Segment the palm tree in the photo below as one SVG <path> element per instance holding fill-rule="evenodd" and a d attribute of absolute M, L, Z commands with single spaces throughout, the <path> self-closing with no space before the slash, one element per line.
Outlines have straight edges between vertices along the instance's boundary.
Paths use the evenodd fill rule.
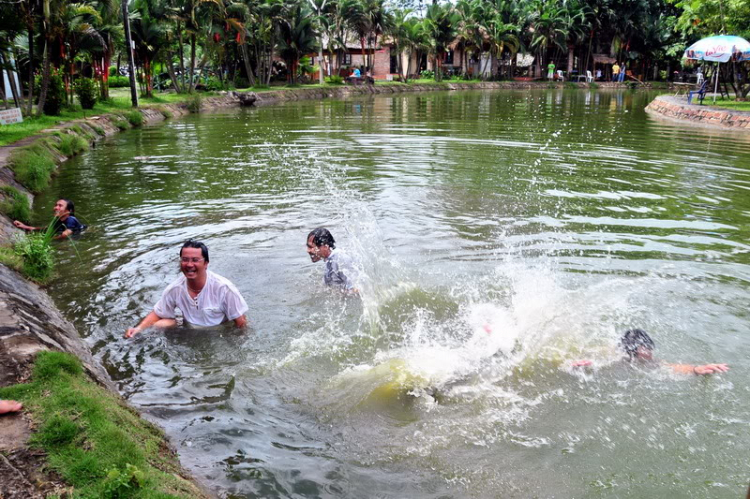
<path fill-rule="evenodd" d="M 316 33 L 313 28 L 312 10 L 304 3 L 298 3 L 286 9 L 283 21 L 280 24 L 279 52 L 287 63 L 288 76 L 292 84 L 296 83 L 297 72 L 300 58 L 304 55 L 312 52 L 317 48 Z"/>
<path fill-rule="evenodd" d="M 441 64 L 448 47 L 455 39 L 460 17 L 455 13 L 449 4 L 442 4 L 434 3 L 428 7 L 424 21 L 426 31 L 429 37 L 431 54 L 433 55 L 436 81 L 442 81 L 442 69 Z"/>

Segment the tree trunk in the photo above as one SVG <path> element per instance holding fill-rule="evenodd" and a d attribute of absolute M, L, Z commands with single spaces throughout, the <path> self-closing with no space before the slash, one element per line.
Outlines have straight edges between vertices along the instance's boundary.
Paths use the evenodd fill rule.
<path fill-rule="evenodd" d="M 256 85 L 255 81 L 255 77 L 250 63 L 249 56 L 247 48 L 247 45 L 243 43 L 241 46 L 241 50 L 242 58 L 247 75 L 250 86 L 254 87 Z"/>
<path fill-rule="evenodd" d="M 179 34 L 179 42 L 180 70 L 181 76 L 180 74 L 181 83 L 182 83 L 181 87 L 185 92 L 186 88 L 185 79 L 184 54 L 184 48 L 183 33 L 181 27 L 181 23 L 177 23 L 177 30 Z"/>
<path fill-rule="evenodd" d="M 135 76 L 136 69 L 133 51 L 129 20 L 128 5 L 128 0 L 122 0 L 122 8 L 123 22 L 125 34 L 125 43 L 128 56 L 130 88 L 131 92 L 131 103 L 132 107 L 138 107 L 138 96 L 136 86 L 136 74 Z"/>
<path fill-rule="evenodd" d="M 190 55 L 190 72 L 189 70 L 190 80 L 188 90 L 189 93 L 192 93 L 195 88 L 195 68 L 196 46 L 196 35 L 191 33 L 190 40 L 190 48 L 191 52 Z"/>
<path fill-rule="evenodd" d="M 43 72 L 40 92 L 40 96 L 37 109 L 37 116 L 40 117 L 42 116 L 50 79 L 50 68 L 51 64 L 48 52 L 49 52 L 49 43 L 45 39 L 45 43 L 43 55 Z M 44 33 L 46 39 L 46 33 L 45 34 Z"/>
<path fill-rule="evenodd" d="M 28 97 L 26 115 L 31 116 L 33 112 L 33 98 L 35 82 L 34 73 L 34 32 L 33 21 L 30 21 L 27 27 L 28 33 L 29 56 L 28 71 Z"/>
<path fill-rule="evenodd" d="M 321 85 L 324 83 L 324 79 L 323 48 L 323 39 L 321 34 L 319 41 L 318 61 L 319 71 L 319 82 Z"/>
<path fill-rule="evenodd" d="M 172 81 L 175 91 L 179 93 L 183 93 L 185 89 L 181 87 L 175 73 L 173 63 L 173 55 L 170 50 L 168 53 L 167 70 Z"/>
<path fill-rule="evenodd" d="M 567 70 L 567 74 L 569 81 L 570 79 L 570 75 L 572 74 L 574 61 L 574 48 L 576 48 L 572 45 L 568 45 L 568 53 Z"/>
<path fill-rule="evenodd" d="M 15 68 L 10 63 L 10 59 L 5 51 L 0 51 L 0 60 L 2 64 L 7 70 L 6 74 L 8 78 L 8 85 L 11 91 L 14 102 L 14 107 L 22 108 L 22 103 L 19 97 L 19 92 L 16 83 L 15 74 L 16 76 Z M 4 92 L 5 85 L 3 85 L 3 100 L 7 109 L 7 97 Z"/>

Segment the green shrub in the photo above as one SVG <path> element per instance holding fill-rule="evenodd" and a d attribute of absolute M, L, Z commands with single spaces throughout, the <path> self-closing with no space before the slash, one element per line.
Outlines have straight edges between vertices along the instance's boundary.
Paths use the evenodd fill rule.
<path fill-rule="evenodd" d="M 142 125 L 143 121 L 143 115 L 139 111 L 135 110 L 125 112 L 125 117 L 128 121 L 133 127 L 138 127 Z"/>
<path fill-rule="evenodd" d="M 209 77 L 202 86 L 208 91 L 215 91 L 226 90 L 225 86 L 218 78 L 214 77 Z"/>
<path fill-rule="evenodd" d="M 136 492 L 135 490 L 143 487 L 146 481 L 146 474 L 138 468 L 128 463 L 123 470 L 114 467 L 108 470 L 103 489 L 103 497 L 109 499 L 116 499 L 133 497 Z"/>
<path fill-rule="evenodd" d="M 45 230 L 22 235 L 14 240 L 14 251 L 23 261 L 22 270 L 25 275 L 33 280 L 41 283 L 45 283 L 51 278 L 54 268 L 53 248 L 51 244 L 54 234 L 54 221 Z"/>
<path fill-rule="evenodd" d="M 97 99 L 97 89 L 94 80 L 90 78 L 80 78 L 77 83 L 75 90 L 82 108 L 85 109 L 93 109 Z"/>
<path fill-rule="evenodd" d="M 248 79 L 243 77 L 237 76 L 234 81 L 235 88 L 249 88 L 250 84 Z"/>
<path fill-rule="evenodd" d="M 599 88 L 599 84 L 598 84 L 595 82 L 591 82 L 587 85 L 592 89 L 596 89 Z"/>
<path fill-rule="evenodd" d="M 187 109 L 192 113 L 200 113 L 202 105 L 202 99 L 200 95 L 194 92 L 187 100 Z"/>
<path fill-rule="evenodd" d="M 342 76 L 336 75 L 332 75 L 325 78 L 326 82 L 333 85 L 341 85 L 344 83 L 344 79 Z"/>
<path fill-rule="evenodd" d="M 577 89 L 578 87 L 578 85 L 574 82 L 570 82 L 570 81 L 564 83 L 564 87 L 568 89 Z"/>
<path fill-rule="evenodd" d="M 125 130 L 129 128 L 130 128 L 130 126 L 127 120 L 121 117 L 114 117 L 116 118 L 112 118 L 112 124 L 120 130 Z"/>
<path fill-rule="evenodd" d="M 5 196 L 5 200 L 0 203 L 0 210 L 13 220 L 18 220 L 27 224 L 30 220 L 30 208 L 28 198 L 14 187 L 8 185 L 0 187 L 0 192 Z"/>
<path fill-rule="evenodd" d="M 62 77 L 58 75 L 52 75 L 50 78 L 47 94 L 43 109 L 45 115 L 60 115 L 66 97 L 64 85 Z"/>
<path fill-rule="evenodd" d="M 110 76 L 108 80 L 108 86 L 111 88 L 118 88 L 129 87 L 130 83 L 129 81 L 129 77 L 123 76 Z"/>
<path fill-rule="evenodd" d="M 424 70 L 420 73 L 420 77 L 423 79 L 434 79 L 435 75 L 435 72 L 431 70 Z"/>
<path fill-rule="evenodd" d="M 80 136 L 73 133 L 62 133 L 60 136 L 60 142 L 57 147 L 62 154 L 68 157 L 74 156 L 88 149 L 89 145 L 89 142 Z"/>
<path fill-rule="evenodd" d="M 10 161 L 11 168 L 15 173 L 18 181 L 32 192 L 38 193 L 47 187 L 52 173 L 56 169 L 56 164 L 50 150 L 45 147 L 39 140 L 38 142 L 26 147 L 20 148 L 13 152 Z"/>
<path fill-rule="evenodd" d="M 105 129 L 97 125 L 88 125 L 100 136 L 105 136 L 106 134 Z"/>

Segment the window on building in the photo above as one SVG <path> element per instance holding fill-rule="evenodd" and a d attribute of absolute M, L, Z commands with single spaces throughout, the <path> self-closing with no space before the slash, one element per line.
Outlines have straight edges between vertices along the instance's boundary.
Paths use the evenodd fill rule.
<path fill-rule="evenodd" d="M 444 64 L 449 65 L 453 65 L 454 63 L 454 52 L 453 50 L 449 50 L 448 52 L 447 50 L 445 57 Z"/>
<path fill-rule="evenodd" d="M 390 59 L 390 73 L 398 73 L 398 59 L 397 55 L 393 54 L 391 54 Z"/>
<path fill-rule="evenodd" d="M 352 63 L 352 58 L 350 53 L 346 53 L 344 54 L 343 55 L 343 59 L 342 63 L 345 65 L 351 65 Z"/>

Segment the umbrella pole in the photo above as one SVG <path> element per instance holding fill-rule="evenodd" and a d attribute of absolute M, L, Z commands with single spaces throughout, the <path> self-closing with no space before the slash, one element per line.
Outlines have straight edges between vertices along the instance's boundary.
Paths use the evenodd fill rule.
<path fill-rule="evenodd" d="M 719 62 L 717 62 L 715 80 L 715 86 L 713 98 L 713 102 L 715 105 L 716 99 L 716 94 L 718 89 L 719 69 Z"/>

